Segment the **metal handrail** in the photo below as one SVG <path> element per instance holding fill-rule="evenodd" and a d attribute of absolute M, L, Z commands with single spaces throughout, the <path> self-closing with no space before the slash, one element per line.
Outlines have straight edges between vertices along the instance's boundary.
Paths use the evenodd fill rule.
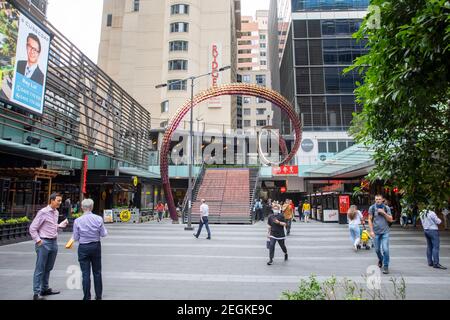
<path fill-rule="evenodd" d="M 205 169 L 205 165 L 206 164 L 202 163 L 199 174 L 195 177 L 194 183 L 192 185 L 192 190 L 194 191 L 197 186 L 197 184 L 203 176 L 204 174 Z M 183 221 L 185 221 L 185 215 L 187 211 L 188 200 L 188 194 L 187 192 L 182 203 L 181 212 L 183 217 Z"/>

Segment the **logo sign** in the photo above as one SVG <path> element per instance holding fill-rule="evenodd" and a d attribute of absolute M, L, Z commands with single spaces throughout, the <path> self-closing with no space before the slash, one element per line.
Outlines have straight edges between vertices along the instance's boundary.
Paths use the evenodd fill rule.
<path fill-rule="evenodd" d="M 88 160 L 88 155 L 84 155 L 83 168 L 83 178 L 82 193 L 85 194 L 86 194 L 86 188 L 87 178 Z"/>
<path fill-rule="evenodd" d="M 301 147 L 303 151 L 308 152 L 312 151 L 314 147 L 314 143 L 313 142 L 311 139 L 304 139 L 301 144 Z"/>
<path fill-rule="evenodd" d="M 320 161 L 325 161 L 327 159 L 326 155 L 320 155 Z"/>
<path fill-rule="evenodd" d="M 209 58 L 209 70 L 211 73 L 211 81 L 210 86 L 214 88 L 221 84 L 221 76 L 219 70 L 222 66 L 222 43 L 212 43 L 210 47 Z M 208 100 L 208 108 L 221 108 L 222 106 L 221 101 L 221 97 L 216 97 Z"/>
<path fill-rule="evenodd" d="M 120 218 L 122 222 L 128 222 L 131 218 L 131 212 L 128 210 L 124 210 L 120 212 Z"/>
<path fill-rule="evenodd" d="M 286 166 L 272 167 L 272 175 L 275 176 L 284 176 L 288 175 L 294 176 L 298 176 L 298 166 L 296 165 L 292 165 L 294 166 Z"/>
<path fill-rule="evenodd" d="M 339 221 L 338 214 L 338 210 L 324 210 L 323 218 L 324 218 L 323 222 L 337 222 Z"/>
<path fill-rule="evenodd" d="M 138 182 L 138 178 L 136 175 L 133 179 L 133 185 L 136 187 L 137 186 L 139 181 Z"/>
<path fill-rule="evenodd" d="M 347 214 L 347 212 L 350 206 L 350 196 L 348 195 L 340 195 L 339 198 L 339 213 L 342 214 Z"/>

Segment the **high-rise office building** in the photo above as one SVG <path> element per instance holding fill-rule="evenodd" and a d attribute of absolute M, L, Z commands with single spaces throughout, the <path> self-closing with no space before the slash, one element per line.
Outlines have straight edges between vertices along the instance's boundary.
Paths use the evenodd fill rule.
<path fill-rule="evenodd" d="M 282 24 L 288 24 L 286 41 L 282 43 L 283 38 L 271 39 L 278 42 L 270 45 L 271 50 L 279 50 L 282 54 L 279 64 L 279 79 L 280 91 L 294 106 L 300 117 L 304 132 L 303 137 L 307 142 L 308 147 L 300 153 L 299 162 L 310 164 L 326 159 L 331 155 L 344 149 L 353 144 L 352 138 L 346 134 L 352 119 L 352 113 L 362 110 L 355 101 L 354 91 L 357 82 L 361 82 L 361 76 L 355 71 L 343 75 L 343 70 L 352 64 L 357 57 L 365 54 L 367 50 L 365 41 L 357 42 L 351 35 L 358 30 L 363 18 L 367 13 L 368 0 L 277 0 L 272 0 L 271 6 L 276 8 L 277 12 L 273 14 L 270 24 L 273 32 L 278 32 Z M 283 128 L 287 133 L 292 128 L 282 119 Z"/>
<path fill-rule="evenodd" d="M 242 16 L 241 23 L 241 31 L 238 40 L 238 62 L 239 82 L 255 84 L 271 88 L 271 83 L 270 72 L 268 69 L 268 10 L 257 10 L 255 17 L 251 16 Z M 238 128 L 259 130 L 262 127 L 267 126 L 272 124 L 273 115 L 271 103 L 263 99 L 246 96 L 238 97 L 238 110 L 239 117 L 238 124 Z M 242 120 L 240 119 L 242 113 Z"/>
<path fill-rule="evenodd" d="M 190 77 L 204 74 L 225 66 L 231 66 L 231 69 L 195 80 L 194 94 L 209 88 L 215 84 L 224 84 L 236 81 L 237 54 L 237 33 L 240 27 L 240 0 L 189 0 L 185 1 L 165 0 L 104 0 L 101 40 L 99 49 L 98 64 L 104 70 L 152 114 L 152 127 L 165 127 L 168 121 L 190 96 L 190 81 L 174 82 Z M 236 97 L 226 96 L 200 104 L 194 111 L 194 122 L 201 130 L 211 128 L 218 130 L 235 128 L 237 123 Z M 155 89 L 157 85 L 169 82 L 169 86 L 165 88 Z M 188 130 L 189 118 L 180 126 Z"/>

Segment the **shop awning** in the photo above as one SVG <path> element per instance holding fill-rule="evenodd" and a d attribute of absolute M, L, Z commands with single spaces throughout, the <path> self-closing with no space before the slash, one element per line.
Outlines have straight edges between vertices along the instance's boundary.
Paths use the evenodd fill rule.
<path fill-rule="evenodd" d="M 0 139 L 0 152 L 2 152 L 19 156 L 31 158 L 40 160 L 73 161 L 83 161 L 83 159 L 78 158 L 66 155 L 52 151 L 46 150 L 36 147 L 22 144 L 6 140 Z"/>
<path fill-rule="evenodd" d="M 158 179 L 160 178 L 159 174 L 134 167 L 119 167 L 119 172 L 125 174 L 133 176 L 141 177 L 145 178 L 156 179 L 154 178 Z"/>
<path fill-rule="evenodd" d="M 347 174 L 354 173 L 354 175 L 366 175 L 374 165 L 374 162 L 372 158 L 373 150 L 367 147 L 357 144 L 356 144 L 337 154 L 332 158 L 313 168 L 309 169 L 305 172 L 306 176 L 315 177 L 340 177 Z"/>

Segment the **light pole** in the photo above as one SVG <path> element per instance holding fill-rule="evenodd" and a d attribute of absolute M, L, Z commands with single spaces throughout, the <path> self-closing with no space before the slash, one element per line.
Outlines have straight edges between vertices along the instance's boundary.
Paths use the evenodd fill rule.
<path fill-rule="evenodd" d="M 271 156 L 271 130 L 269 126 L 270 126 L 270 115 L 267 115 L 267 126 L 269 127 L 268 132 L 268 147 L 269 159 Z"/>
<path fill-rule="evenodd" d="M 202 77 L 211 75 L 213 72 L 208 73 L 197 76 L 192 76 L 188 78 L 170 83 L 171 86 L 177 83 L 183 83 L 184 81 L 191 80 L 191 90 L 190 105 L 191 103 L 190 112 L 190 139 L 189 143 L 190 147 L 189 153 L 190 152 L 189 170 L 188 187 L 188 224 L 185 230 L 193 230 L 192 223 L 192 175 L 194 158 L 193 145 L 193 108 L 194 86 L 194 80 Z M 222 72 L 231 68 L 231 66 L 226 66 L 219 69 L 218 72 Z M 170 84 L 165 83 L 156 86 L 155 88 L 159 88 L 166 87 Z"/>

